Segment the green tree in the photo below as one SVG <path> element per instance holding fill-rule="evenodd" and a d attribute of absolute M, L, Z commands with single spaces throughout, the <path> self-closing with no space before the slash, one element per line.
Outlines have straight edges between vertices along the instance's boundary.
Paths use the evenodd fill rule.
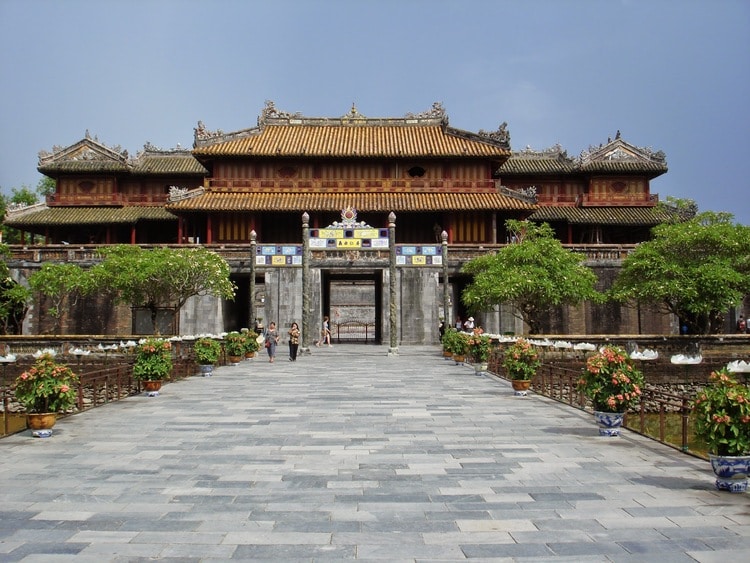
<path fill-rule="evenodd" d="M 5 334 L 20 334 L 23 320 L 26 315 L 32 294 L 30 290 L 12 279 L 7 261 L 10 256 L 10 252 L 7 245 L 0 243 L 0 333 Z"/>
<path fill-rule="evenodd" d="M 618 300 L 660 305 L 687 325 L 691 333 L 705 334 L 719 332 L 723 325 L 724 313 L 741 302 L 750 291 L 750 227 L 736 224 L 730 213 L 702 212 L 687 220 L 659 225 L 652 230 L 653 240 L 641 244 L 624 260 L 622 268 L 611 289 L 611 296 Z"/>
<path fill-rule="evenodd" d="M 12 188 L 10 197 L 4 194 L 0 194 L 0 217 L 4 218 L 7 210 L 12 204 L 27 205 L 32 205 L 38 203 L 38 199 L 37 194 L 26 185 L 22 185 L 21 188 Z M 3 234 L 2 241 L 8 244 L 16 244 L 20 243 L 21 237 L 20 231 L 11 227 L 3 226 Z"/>
<path fill-rule="evenodd" d="M 48 262 L 43 264 L 41 268 L 29 276 L 29 285 L 36 294 L 47 299 L 50 303 L 44 310 L 53 320 L 52 333 L 58 334 L 61 327 L 61 320 L 65 312 L 76 305 L 79 298 L 91 291 L 91 278 L 88 271 L 74 264 L 66 263 L 54 263 Z"/>
<path fill-rule="evenodd" d="M 473 311 L 485 310 L 497 304 L 510 304 L 515 307 L 532 335 L 539 332 L 541 314 L 549 311 L 552 307 L 562 305 L 575 305 L 585 300 L 600 301 L 602 296 L 595 289 L 597 278 L 593 271 L 583 264 L 584 256 L 565 249 L 555 237 L 554 230 L 546 223 L 540 225 L 526 221 L 508 220 L 505 225 L 515 242 L 504 247 L 496 253 L 475 258 L 464 265 L 461 271 L 472 275 L 473 279 L 463 292 L 462 300 Z"/>
<path fill-rule="evenodd" d="M 47 196 L 52 195 L 56 190 L 56 182 L 54 179 L 47 176 L 42 176 L 37 185 L 36 190 L 37 194 L 43 198 Z"/>
<path fill-rule="evenodd" d="M 103 261 L 91 269 L 95 285 L 100 290 L 112 293 L 118 302 L 150 309 L 154 335 L 158 334 L 157 317 L 159 309 L 173 308 L 178 312 L 190 297 L 208 295 L 233 300 L 236 288 L 229 278 L 230 270 L 228 263 L 216 253 L 201 247 L 177 249 L 163 247 L 148 249 L 130 245 L 117 245 L 101 249 Z"/>

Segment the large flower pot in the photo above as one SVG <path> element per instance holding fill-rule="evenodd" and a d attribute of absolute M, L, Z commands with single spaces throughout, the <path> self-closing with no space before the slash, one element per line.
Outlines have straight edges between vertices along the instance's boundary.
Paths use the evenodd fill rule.
<path fill-rule="evenodd" d="M 511 384 L 514 391 L 515 396 L 523 397 L 527 396 L 531 381 L 526 379 L 521 380 L 517 379 L 512 379 Z"/>
<path fill-rule="evenodd" d="M 239 365 L 243 358 L 243 356 L 237 355 L 229 355 L 228 358 L 229 363 L 233 365 Z"/>
<path fill-rule="evenodd" d="M 52 435 L 52 429 L 56 422 L 57 413 L 29 413 L 27 416 L 27 425 L 30 430 L 31 429 L 33 437 L 40 437 L 44 438 Z"/>
<path fill-rule="evenodd" d="M 594 411 L 594 417 L 599 429 L 599 435 L 604 436 L 615 437 L 620 435 L 620 431 L 624 420 L 625 413 L 615 413 L 598 411 Z"/>
<path fill-rule="evenodd" d="M 709 454 L 711 465 L 716 477 L 715 485 L 718 490 L 728 491 L 732 493 L 745 493 L 748 489 L 748 477 L 750 473 L 750 456 L 717 456 Z"/>
<path fill-rule="evenodd" d="M 465 361 L 465 355 L 459 354 L 453 354 L 453 359 L 457 365 L 463 364 Z"/>
<path fill-rule="evenodd" d="M 488 363 L 486 362 L 480 362 L 478 363 L 474 363 L 473 366 L 475 371 L 475 375 L 480 376 L 485 372 L 487 371 L 488 367 Z"/>
<path fill-rule="evenodd" d="M 154 397 L 159 395 L 159 391 L 162 385 L 162 380 L 143 380 L 142 383 L 144 389 L 149 397 Z"/>
<path fill-rule="evenodd" d="M 211 377 L 213 372 L 213 368 L 214 368 L 213 364 L 201 364 L 197 367 L 199 367 L 199 373 L 204 377 Z"/>

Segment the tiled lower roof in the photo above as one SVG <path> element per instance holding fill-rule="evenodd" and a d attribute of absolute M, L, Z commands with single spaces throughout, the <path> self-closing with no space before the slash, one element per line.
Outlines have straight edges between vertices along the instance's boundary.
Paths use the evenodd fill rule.
<path fill-rule="evenodd" d="M 574 224 L 655 225 L 664 222 L 672 216 L 661 208 L 651 207 L 588 207 L 584 208 L 572 207 L 542 206 L 532 213 L 528 220 L 537 221 L 562 221 Z"/>
<path fill-rule="evenodd" d="M 239 192 L 210 191 L 198 196 L 182 200 L 169 204 L 167 208 L 177 213 L 182 212 L 220 211 L 227 212 L 266 211 L 339 211 L 351 205 L 359 211 L 383 211 L 406 212 L 486 210 L 533 210 L 535 206 L 518 199 L 494 192 L 455 193 L 449 192 L 385 192 L 381 191 L 365 192 L 354 190 L 347 192 L 324 190 L 309 192 L 271 190 L 267 191 Z"/>
<path fill-rule="evenodd" d="M 169 220 L 174 222 L 178 218 L 162 207 L 155 206 L 147 207 L 52 207 L 6 219 L 4 223 L 10 227 L 21 228 L 28 226 L 94 224 L 133 224 L 139 221 Z"/>

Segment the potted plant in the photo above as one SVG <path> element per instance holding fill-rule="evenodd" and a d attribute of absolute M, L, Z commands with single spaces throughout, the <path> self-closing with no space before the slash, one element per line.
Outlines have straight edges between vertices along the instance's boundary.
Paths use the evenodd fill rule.
<path fill-rule="evenodd" d="M 516 395 L 519 396 L 526 396 L 532 379 L 536 373 L 541 364 L 540 356 L 538 350 L 527 340 L 519 338 L 505 350 L 501 364 L 507 376 L 510 380 Z"/>
<path fill-rule="evenodd" d="M 706 443 L 712 468 L 717 477 L 715 484 L 717 489 L 733 492 L 746 492 L 748 487 L 748 475 L 750 471 L 750 387 L 737 381 L 736 376 L 725 367 L 710 374 L 709 384 L 699 392 L 693 402 L 693 414 L 695 418 L 695 435 Z"/>
<path fill-rule="evenodd" d="M 238 331 L 230 331 L 224 338 L 224 343 L 225 349 L 229 362 L 236 365 L 240 362 L 244 355 L 246 345 L 244 336 Z"/>
<path fill-rule="evenodd" d="M 199 365 L 200 373 L 204 376 L 211 376 L 213 371 L 214 364 L 218 361 L 221 353 L 221 346 L 218 341 L 210 337 L 202 337 L 195 341 L 193 348 L 196 361 Z"/>
<path fill-rule="evenodd" d="M 469 337 L 469 354 L 475 367 L 475 372 L 478 374 L 487 370 L 487 365 L 490 353 L 491 343 L 490 337 L 486 335 L 481 327 L 473 328 L 473 330 Z"/>
<path fill-rule="evenodd" d="M 241 332 L 244 339 L 244 355 L 246 358 L 250 358 L 254 357 L 256 353 L 259 349 L 260 345 L 258 341 L 258 334 L 250 329 L 244 328 Z"/>
<path fill-rule="evenodd" d="M 458 364 L 464 363 L 465 358 L 469 351 L 469 335 L 454 329 L 449 329 L 446 331 L 447 341 L 447 345 L 453 356 L 454 361 Z"/>
<path fill-rule="evenodd" d="M 79 380 L 77 375 L 67 366 L 56 363 L 53 355 L 49 353 L 43 353 L 36 360 L 32 367 L 20 374 L 15 382 L 14 391 L 15 397 L 23 406 L 27 413 L 27 423 L 35 436 L 45 437 L 51 435 L 51 428 L 55 425 L 57 413 L 68 411 L 75 406 L 77 395 L 76 386 Z"/>
<path fill-rule="evenodd" d="M 578 390 L 586 396 L 592 404 L 595 418 L 599 426 L 599 434 L 605 436 L 619 436 L 625 413 L 640 401 L 644 378 L 642 372 L 636 368 L 633 361 L 624 349 L 616 346 L 607 345 L 586 360 L 586 366 L 577 386 Z"/>
<path fill-rule="evenodd" d="M 442 347 L 443 355 L 445 359 L 449 359 L 453 356 L 452 350 L 452 346 L 451 341 L 455 336 L 456 330 L 452 328 L 446 329 L 441 338 L 441 343 Z"/>
<path fill-rule="evenodd" d="M 137 380 L 142 381 L 146 390 L 151 393 L 157 393 L 161 387 L 162 381 L 170 376 L 173 367 L 172 352 L 172 346 L 169 340 L 154 337 L 150 337 L 139 342 L 135 349 L 135 361 L 133 367 L 133 377 Z"/>

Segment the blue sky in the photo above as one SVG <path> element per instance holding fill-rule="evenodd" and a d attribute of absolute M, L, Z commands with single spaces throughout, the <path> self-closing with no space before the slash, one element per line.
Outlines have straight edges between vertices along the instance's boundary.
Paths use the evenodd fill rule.
<path fill-rule="evenodd" d="M 666 152 L 670 172 L 652 182 L 652 191 L 660 195 L 695 199 L 700 210 L 729 211 L 739 223 L 750 225 L 750 201 L 746 139 L 750 121 L 750 3 L 746 0 L 258 0 L 244 0 L 0 0 L 0 120 L 0 185 L 5 193 L 24 184 L 34 188 L 41 176 L 36 170 L 39 151 L 76 143 L 88 131 L 109 147 L 117 145 L 135 155 L 147 141 L 162 148 L 190 147 L 198 119 L 212 130 L 232 131 L 254 126 L 266 100 L 273 100 L 279 110 L 326 117 L 342 116 L 354 105 L 367 117 L 398 117 L 427 110 L 434 101 L 442 102 L 454 127 L 471 131 L 494 130 L 506 120 L 514 151 L 529 146 L 540 151 L 559 142 L 573 157 L 620 132 L 626 142 Z"/>

